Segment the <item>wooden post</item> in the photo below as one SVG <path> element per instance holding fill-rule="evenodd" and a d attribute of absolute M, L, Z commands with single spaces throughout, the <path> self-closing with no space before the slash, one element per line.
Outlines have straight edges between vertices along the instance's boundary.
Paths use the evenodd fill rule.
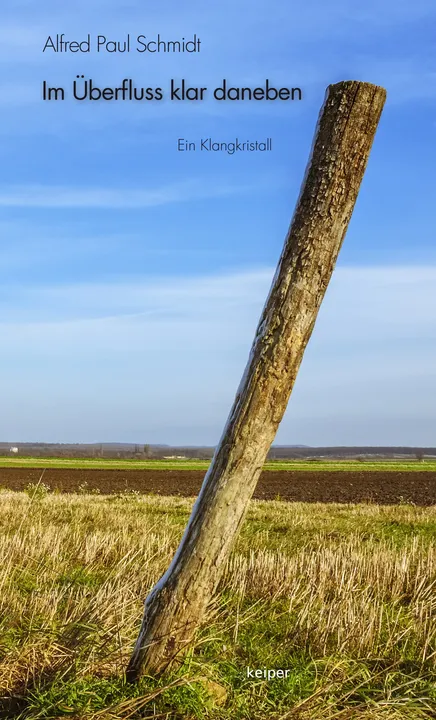
<path fill-rule="evenodd" d="M 313 147 L 294 214 L 268 298 L 259 323 L 245 372 L 224 430 L 179 547 L 169 568 L 146 599 L 141 629 L 126 672 L 128 681 L 135 681 L 142 672 L 158 673 L 183 654 L 204 616 L 217 587 L 234 541 L 243 520 L 268 452 L 286 408 L 306 346 L 310 337 L 355 204 L 386 95 L 384 88 L 361 82 L 348 81 L 329 86 L 319 118 Z"/>

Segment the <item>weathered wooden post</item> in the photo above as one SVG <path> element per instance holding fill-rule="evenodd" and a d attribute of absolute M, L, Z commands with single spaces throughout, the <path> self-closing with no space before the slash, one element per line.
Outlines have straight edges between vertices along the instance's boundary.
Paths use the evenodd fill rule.
<path fill-rule="evenodd" d="M 240 527 L 269 449 L 285 410 L 301 361 L 334 267 L 356 200 L 386 96 L 384 88 L 361 82 L 348 81 L 329 86 L 319 118 L 313 147 L 294 214 L 275 276 L 259 323 L 249 359 L 225 428 L 179 547 L 169 568 L 146 599 L 142 626 L 125 675 L 130 682 L 136 680 L 142 672 L 157 673 L 181 656 L 193 637 L 215 592 L 234 540 Z"/>

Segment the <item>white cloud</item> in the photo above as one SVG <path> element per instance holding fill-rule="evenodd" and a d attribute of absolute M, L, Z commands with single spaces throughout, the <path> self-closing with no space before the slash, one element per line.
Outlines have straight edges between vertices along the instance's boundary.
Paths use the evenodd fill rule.
<path fill-rule="evenodd" d="M 89 440 L 149 438 L 151 442 L 210 443 L 218 439 L 246 361 L 256 324 L 272 278 L 271 268 L 217 277 L 149 279 L 67 287 L 25 288 L 16 296 L 5 288 L 0 313 L 9 319 L 1 324 L 3 376 L 0 399 L 7 411 L 0 421 L 0 437 Z M 436 267 L 337 268 L 305 356 L 292 399 L 277 438 L 278 442 L 317 444 L 434 444 L 436 375 L 434 360 L 436 349 Z"/>

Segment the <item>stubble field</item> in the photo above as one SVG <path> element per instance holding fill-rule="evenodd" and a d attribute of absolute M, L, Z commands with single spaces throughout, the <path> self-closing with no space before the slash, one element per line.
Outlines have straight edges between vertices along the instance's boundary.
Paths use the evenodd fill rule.
<path fill-rule="evenodd" d="M 416 720 L 436 717 L 435 663 L 436 657 L 436 507 L 418 507 L 405 501 L 401 505 L 292 503 L 253 501 L 222 581 L 209 618 L 183 668 L 157 680 L 146 676 L 136 688 L 124 684 L 123 673 L 138 629 L 144 597 L 168 565 L 188 519 L 193 499 L 142 495 L 125 488 L 110 495 L 88 494 L 83 486 L 79 494 L 52 493 L 42 481 L 23 492 L 2 491 L 0 499 L 0 718 L 133 718 L 270 720 Z M 289 668 L 288 679 L 255 680 L 247 676 L 247 668 Z"/>

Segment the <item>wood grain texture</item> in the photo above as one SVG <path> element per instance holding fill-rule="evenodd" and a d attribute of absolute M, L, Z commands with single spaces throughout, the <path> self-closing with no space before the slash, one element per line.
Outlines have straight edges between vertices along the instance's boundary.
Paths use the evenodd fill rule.
<path fill-rule="evenodd" d="M 145 603 L 143 622 L 127 671 L 127 680 L 134 681 L 143 671 L 154 673 L 160 672 L 181 655 L 192 640 L 195 630 L 204 618 L 243 519 L 266 457 L 286 408 L 306 346 L 309 340 L 341 247 L 356 200 L 386 96 L 385 89 L 367 83 L 348 81 L 329 86 L 319 118 L 314 143 L 291 224 L 268 298 L 261 316 L 247 365 L 225 428 L 178 550 L 168 570 L 151 592 Z"/>

